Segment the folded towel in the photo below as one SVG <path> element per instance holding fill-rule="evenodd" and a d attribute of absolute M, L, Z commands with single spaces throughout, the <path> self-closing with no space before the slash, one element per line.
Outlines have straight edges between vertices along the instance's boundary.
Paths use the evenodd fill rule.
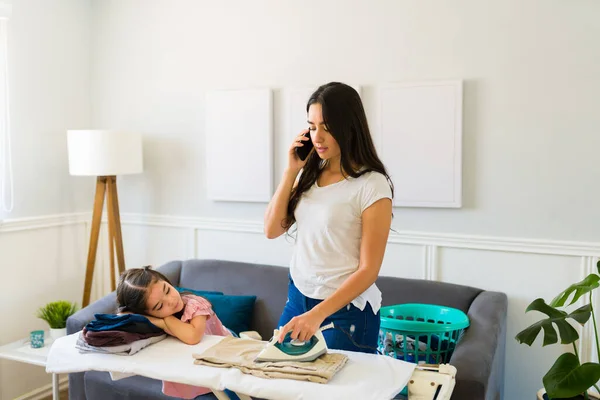
<path fill-rule="evenodd" d="M 122 331 L 120 330 L 94 331 L 89 331 L 84 326 L 83 331 L 83 339 L 88 345 L 98 347 L 119 346 L 128 344 L 140 340 L 146 339 L 151 337 L 160 336 L 165 334 L 162 330 L 158 332 L 139 333 Z"/>
<path fill-rule="evenodd" d="M 144 348 L 154 343 L 156 343 L 166 338 L 166 334 L 151 337 L 139 340 L 126 344 L 115 346 L 98 347 L 88 344 L 85 340 L 81 331 L 74 346 L 82 353 L 89 352 L 122 355 L 132 355 L 138 352 Z"/>
<path fill-rule="evenodd" d="M 231 337 L 226 337 L 217 344 L 209 348 L 201 354 L 193 354 L 194 364 L 226 368 L 235 367 L 244 373 L 264 378 L 279 379 L 289 379 L 321 383 L 326 383 L 344 366 L 348 359 L 346 355 L 338 353 L 328 353 L 311 362 L 286 361 L 281 362 L 253 362 L 259 352 L 263 350 L 267 342 L 250 339 L 243 339 Z"/>
<path fill-rule="evenodd" d="M 151 323 L 145 316 L 137 314 L 124 314 L 120 315 L 112 314 L 95 314 L 96 319 L 89 322 L 85 327 L 88 331 L 97 332 L 111 330 L 117 330 L 135 333 L 147 333 L 158 332 L 163 333 L 163 330 Z"/>

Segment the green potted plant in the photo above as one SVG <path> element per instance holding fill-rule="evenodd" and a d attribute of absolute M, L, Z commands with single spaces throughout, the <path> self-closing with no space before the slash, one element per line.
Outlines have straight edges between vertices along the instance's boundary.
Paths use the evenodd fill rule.
<path fill-rule="evenodd" d="M 543 377 L 543 389 L 538 392 L 538 399 L 597 399 L 600 398 L 588 390 L 594 388 L 600 392 L 598 382 L 600 378 L 600 364 L 593 362 L 581 363 L 576 343 L 580 336 L 572 324 L 573 322 L 583 326 L 592 318 L 593 329 L 595 336 L 596 346 L 600 360 L 600 349 L 597 325 L 592 304 L 592 292 L 600 286 L 600 276 L 595 273 L 591 273 L 581 281 L 571 285 L 557 296 L 548 304 L 541 298 L 536 299 L 527 307 L 526 312 L 533 311 L 541 312 L 547 316 L 515 335 L 517 341 L 531 346 L 543 328 L 543 341 L 542 346 L 558 343 L 559 337 L 561 344 L 573 344 L 573 352 L 567 352 L 560 355 L 547 373 Z M 588 303 L 572 311 L 567 311 L 566 308 L 572 305 L 587 294 L 588 296 Z M 600 274 L 600 262 L 597 262 L 597 268 Z"/>
<path fill-rule="evenodd" d="M 48 303 L 44 307 L 38 308 L 37 317 L 47 322 L 50 327 L 50 336 L 54 339 L 66 335 L 66 324 L 67 318 L 76 312 L 77 308 L 76 304 L 62 300 Z"/>

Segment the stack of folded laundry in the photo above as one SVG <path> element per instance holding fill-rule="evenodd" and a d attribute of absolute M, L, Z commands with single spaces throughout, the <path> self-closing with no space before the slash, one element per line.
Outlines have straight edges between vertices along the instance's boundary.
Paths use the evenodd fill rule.
<path fill-rule="evenodd" d="M 124 314 L 120 315 L 110 314 L 95 314 L 96 319 L 88 323 L 80 333 L 80 335 L 76 343 L 76 347 L 82 352 L 108 353 L 122 355 L 132 355 L 144 348 L 163 339 L 167 336 L 164 331 L 151 323 L 145 316 L 137 314 Z"/>
<path fill-rule="evenodd" d="M 340 371 L 348 361 L 348 356 L 340 353 L 327 353 L 310 362 L 290 361 L 266 362 L 255 362 L 256 357 L 264 348 L 265 342 L 249 339 L 230 337 L 225 337 L 215 345 L 207 349 L 201 354 L 193 354 L 194 364 L 224 368 L 237 368 L 243 373 L 270 379 L 288 379 L 318 383 L 328 383 L 336 373 Z"/>

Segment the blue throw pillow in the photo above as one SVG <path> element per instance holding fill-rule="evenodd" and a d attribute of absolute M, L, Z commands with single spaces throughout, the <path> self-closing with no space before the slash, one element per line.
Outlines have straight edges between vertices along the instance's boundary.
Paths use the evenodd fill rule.
<path fill-rule="evenodd" d="M 250 330 L 250 326 L 252 319 L 254 306 L 256 299 L 256 295 L 226 295 L 221 292 L 217 292 L 201 291 L 181 288 L 177 288 L 178 292 L 187 291 L 204 298 L 210 302 L 215 313 L 221 321 L 223 325 L 237 334 L 241 332 Z"/>
<path fill-rule="evenodd" d="M 256 296 L 245 295 L 247 296 L 240 295 L 236 296 L 232 295 L 209 295 L 204 296 L 212 305 L 215 312 L 223 324 L 238 335 L 241 332 L 250 330 Z"/>

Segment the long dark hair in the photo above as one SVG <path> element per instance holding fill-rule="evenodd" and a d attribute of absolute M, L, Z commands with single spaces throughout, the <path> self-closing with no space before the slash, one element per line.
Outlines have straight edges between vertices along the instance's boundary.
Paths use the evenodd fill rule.
<path fill-rule="evenodd" d="M 372 171 L 378 172 L 384 175 L 389 182 L 393 197 L 394 187 L 384 166 L 378 156 L 372 139 L 363 105 L 358 92 L 350 86 L 339 82 L 331 82 L 321 86 L 312 94 L 307 103 L 306 110 L 307 114 L 311 105 L 317 103 L 321 105 L 323 120 L 327 129 L 337 142 L 340 148 L 341 156 L 341 171 L 344 176 L 348 175 L 355 178 Z M 286 218 L 283 223 L 287 231 L 295 222 L 294 213 L 302 194 L 311 188 L 321 174 L 323 163 L 319 156 L 313 151 L 309 156 L 303 169 L 297 186 L 292 191 L 288 205 Z"/>
<path fill-rule="evenodd" d="M 170 285 L 173 286 L 169 279 L 159 271 L 153 270 L 151 266 L 143 266 L 145 267 L 128 269 L 120 275 L 116 291 L 117 299 L 118 312 L 130 312 L 136 314 L 146 314 L 147 309 L 146 305 L 148 296 L 148 287 L 152 284 L 160 281 L 164 281 Z M 187 290 L 178 290 L 181 296 L 188 295 L 197 295 Z M 182 316 L 185 308 L 173 315 L 179 319 Z M 201 297 L 212 305 L 206 298 Z"/>
<path fill-rule="evenodd" d="M 146 304 L 148 296 L 148 287 L 152 284 L 162 280 L 170 284 L 172 284 L 167 277 L 158 271 L 151 269 L 151 266 L 145 266 L 141 268 L 134 268 L 124 271 L 120 276 L 116 291 L 118 308 L 120 312 L 128 311 L 137 314 L 142 314 L 146 313 Z"/>

